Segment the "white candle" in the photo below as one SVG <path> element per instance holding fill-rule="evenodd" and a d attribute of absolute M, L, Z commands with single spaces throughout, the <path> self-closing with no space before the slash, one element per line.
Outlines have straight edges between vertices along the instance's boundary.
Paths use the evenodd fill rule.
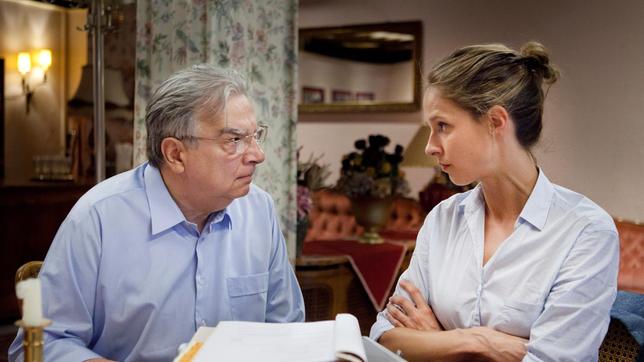
<path fill-rule="evenodd" d="M 23 301 L 23 315 L 22 320 L 25 326 L 35 327 L 36 326 L 42 326 L 44 322 L 42 314 L 41 289 L 40 280 L 33 278 L 32 278 L 19 282 L 16 286 L 16 296 Z"/>

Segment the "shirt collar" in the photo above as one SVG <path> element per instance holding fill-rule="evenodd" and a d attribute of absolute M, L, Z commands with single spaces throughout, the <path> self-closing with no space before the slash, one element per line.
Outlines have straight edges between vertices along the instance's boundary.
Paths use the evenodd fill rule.
<path fill-rule="evenodd" d="M 208 223 L 209 231 L 212 231 L 215 225 L 219 223 L 224 223 L 223 225 L 227 226 L 228 230 L 232 229 L 232 220 L 228 211 L 230 204 L 228 207 L 220 211 L 214 213 L 209 216 Z"/>
<path fill-rule="evenodd" d="M 554 186 L 540 168 L 537 181 L 519 217 L 530 223 L 537 229 L 542 230 L 546 222 L 548 214 L 554 193 Z"/>
<path fill-rule="evenodd" d="M 150 209 L 152 233 L 154 235 L 173 227 L 179 223 L 188 222 L 169 192 L 163 180 L 159 170 L 153 166 L 147 163 L 144 176 L 146 192 Z M 211 214 L 208 218 L 208 227 L 211 232 L 213 225 L 224 221 L 228 221 L 227 225 L 230 230 L 232 227 L 232 221 L 227 208 Z"/>
<path fill-rule="evenodd" d="M 545 175 L 540 168 L 537 181 L 522 211 L 518 218 L 525 220 L 536 228 L 542 230 L 546 222 L 554 191 L 553 185 Z M 484 206 L 484 201 L 481 193 L 482 191 L 481 184 L 478 184 L 459 204 L 466 214 L 470 214 Z"/>
<path fill-rule="evenodd" d="M 468 214 L 470 214 L 475 211 L 479 208 L 483 206 L 483 198 L 481 194 L 481 185 L 480 183 L 475 186 L 475 188 L 471 190 L 467 196 L 463 198 L 459 204 L 462 210 Z"/>
<path fill-rule="evenodd" d="M 186 221 L 185 217 L 171 196 L 164 182 L 158 169 L 147 163 L 144 173 L 145 190 L 149 205 L 150 210 L 152 234 L 155 235 L 172 227 L 178 224 Z"/>

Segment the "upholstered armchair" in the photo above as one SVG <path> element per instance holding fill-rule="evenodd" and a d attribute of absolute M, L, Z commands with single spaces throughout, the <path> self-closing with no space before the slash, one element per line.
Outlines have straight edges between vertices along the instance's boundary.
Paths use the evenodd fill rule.
<path fill-rule="evenodd" d="M 620 241 L 620 268 L 618 276 L 618 289 L 630 291 L 644 294 L 644 225 L 625 221 L 616 220 L 616 225 L 618 230 Z"/>

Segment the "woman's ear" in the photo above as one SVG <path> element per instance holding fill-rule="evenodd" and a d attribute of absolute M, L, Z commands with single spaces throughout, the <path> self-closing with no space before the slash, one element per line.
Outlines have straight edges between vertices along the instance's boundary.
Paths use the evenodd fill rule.
<path fill-rule="evenodd" d="M 186 153 L 186 147 L 183 142 L 173 137 L 167 137 L 161 141 L 161 151 L 163 155 L 164 159 L 164 163 L 166 167 L 170 170 L 175 173 L 183 173 L 185 169 Z"/>
<path fill-rule="evenodd" d="M 504 132 L 509 128 L 511 120 L 508 112 L 504 107 L 499 105 L 495 105 L 490 108 L 487 113 L 488 114 L 489 128 L 491 134 L 499 134 Z"/>

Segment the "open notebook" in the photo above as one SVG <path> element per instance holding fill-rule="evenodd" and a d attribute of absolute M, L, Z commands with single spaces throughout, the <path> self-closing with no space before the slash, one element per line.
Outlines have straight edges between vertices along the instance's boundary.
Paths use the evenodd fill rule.
<path fill-rule="evenodd" d="M 335 320 L 304 323 L 285 323 L 281 324 L 233 321 L 220 322 L 210 336 L 206 338 L 202 345 L 192 343 L 186 351 L 174 361 L 208 362 L 213 361 L 281 361 L 333 361 L 340 360 L 356 362 L 361 362 L 367 360 L 357 319 L 352 314 L 338 314 Z"/>

